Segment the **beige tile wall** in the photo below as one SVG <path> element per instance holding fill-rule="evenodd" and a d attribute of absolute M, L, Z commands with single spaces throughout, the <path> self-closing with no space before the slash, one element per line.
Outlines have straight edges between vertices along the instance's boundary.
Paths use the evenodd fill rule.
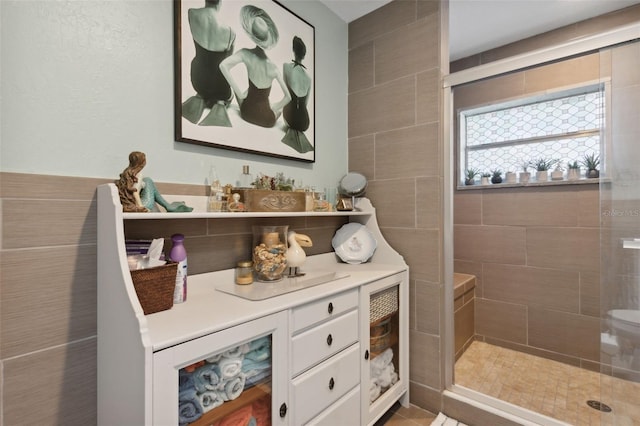
<path fill-rule="evenodd" d="M 577 366 L 582 362 L 599 361 L 599 330 L 597 326 L 599 315 L 600 228 L 596 226 L 583 226 L 585 212 L 579 209 L 578 199 L 595 209 L 594 215 L 598 214 L 599 185 L 587 185 L 542 188 L 493 189 L 458 191 L 454 197 L 454 210 L 469 209 L 466 213 L 455 214 L 454 243 L 455 271 L 477 275 L 480 283 L 476 299 L 476 334 L 478 338 L 555 359 L 568 360 Z"/>
<path fill-rule="evenodd" d="M 0 256 L 0 357 L 2 425 L 95 425 L 96 411 L 96 281 L 97 252 L 96 229 L 97 223 L 96 186 L 108 180 L 8 173 L 0 173 L 0 187 L 2 238 Z M 239 218 L 221 221 L 217 219 L 150 221 L 134 221 L 125 225 L 126 238 L 168 238 L 172 233 L 181 232 L 186 235 L 185 243 L 189 256 L 189 273 L 197 273 L 232 268 L 237 260 L 248 257 L 252 243 L 252 224 L 285 224 L 312 237 L 315 246 L 306 250 L 309 255 L 332 251 L 331 239 L 336 230 L 345 223 L 345 218 L 304 218 L 269 220 Z M 205 187 L 159 183 L 158 188 L 164 194 L 205 195 Z"/>
<path fill-rule="evenodd" d="M 454 197 L 454 253 L 456 271 L 480 275 L 476 303 L 476 335 L 480 339 L 578 365 L 599 362 L 599 330 L 597 326 L 600 313 L 599 281 L 600 267 L 600 192 L 597 184 L 561 186 L 466 190 L 457 190 Z M 545 91 L 551 89 L 598 81 L 611 70 L 611 53 L 603 51 L 469 84 L 453 90 L 456 108 L 473 106 Z"/>
<path fill-rule="evenodd" d="M 410 268 L 410 300 L 410 379 L 411 401 L 419 406 L 437 412 L 440 408 L 442 387 L 440 323 L 442 300 L 442 142 L 440 125 L 441 101 L 440 81 L 444 71 L 440 64 L 440 3 L 414 0 L 396 0 L 366 16 L 351 23 L 349 29 L 349 168 L 364 173 L 369 181 L 367 194 L 376 207 L 382 232 L 388 242 L 404 256 Z"/>

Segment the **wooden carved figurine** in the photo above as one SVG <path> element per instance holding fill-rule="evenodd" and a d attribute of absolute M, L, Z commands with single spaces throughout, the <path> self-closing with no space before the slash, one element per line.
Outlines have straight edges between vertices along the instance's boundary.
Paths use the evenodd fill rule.
<path fill-rule="evenodd" d="M 129 154 L 129 165 L 120 175 L 119 180 L 115 182 L 117 188 L 118 188 L 120 200 L 123 207 L 123 212 L 146 212 L 150 210 L 142 205 L 140 197 L 141 183 L 140 174 L 146 163 L 146 155 L 142 152 L 134 151 Z"/>

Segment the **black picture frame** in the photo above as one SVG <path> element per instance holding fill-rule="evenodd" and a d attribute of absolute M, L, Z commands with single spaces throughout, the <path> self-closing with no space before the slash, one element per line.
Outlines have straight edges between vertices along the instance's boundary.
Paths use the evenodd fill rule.
<path fill-rule="evenodd" d="M 275 0 L 220 0 L 214 11 L 217 22 L 231 29 L 226 37 L 233 38 L 232 51 L 227 44 L 226 51 L 235 58 L 240 58 L 240 50 L 252 61 L 241 62 L 235 61 L 230 73 L 242 95 L 247 89 L 249 84 L 247 63 L 254 64 L 255 57 L 259 57 L 258 66 L 269 68 L 256 46 L 257 42 L 243 26 L 240 12 L 244 9 L 269 15 L 262 22 L 271 21 L 269 28 L 273 39 L 273 25 L 277 29 L 278 39 L 275 45 L 262 50 L 272 65 L 271 70 L 282 76 L 282 82 L 277 77 L 272 80 L 268 100 L 272 104 L 285 98 L 283 87 L 285 63 L 288 70 L 301 65 L 298 71 L 304 70 L 310 79 L 310 86 L 306 95 L 296 103 L 295 98 L 289 103 L 288 112 L 279 114 L 273 125 L 252 123 L 253 117 L 245 110 L 241 111 L 237 96 L 233 95 L 230 101 L 216 100 L 215 96 L 207 97 L 205 90 L 196 91 L 194 81 L 201 81 L 204 75 L 208 86 L 219 87 L 229 83 L 221 73 L 211 84 L 210 76 L 216 71 L 210 64 L 207 69 L 199 58 L 196 66 L 193 61 L 196 56 L 196 37 L 202 38 L 203 31 L 193 33 L 188 15 L 202 12 L 188 10 L 205 9 L 205 0 L 174 0 L 175 117 L 175 137 L 176 141 L 306 162 L 315 162 L 315 28 Z M 302 40 L 306 48 L 304 59 L 294 64 L 293 40 L 294 36 Z M 273 109 L 262 107 L 258 119 L 273 120 Z M 308 127 L 303 131 L 305 122 L 292 110 L 306 108 L 308 115 Z M 217 50 L 207 50 L 201 43 L 198 48 L 200 58 Z M 196 72 L 200 77 L 192 78 L 192 72 Z M 250 102 L 246 102 L 245 107 L 249 108 Z M 218 59 L 225 53 L 218 53 Z M 213 33 L 207 29 L 206 34 Z"/>

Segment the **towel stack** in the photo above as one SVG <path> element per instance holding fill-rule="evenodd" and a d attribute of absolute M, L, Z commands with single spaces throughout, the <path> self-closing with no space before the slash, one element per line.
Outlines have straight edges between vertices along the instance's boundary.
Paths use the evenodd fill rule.
<path fill-rule="evenodd" d="M 265 336 L 249 343 L 237 346 L 223 352 L 211 356 L 203 360 L 179 370 L 179 425 L 186 425 L 197 420 L 205 413 L 221 405 L 225 402 L 233 400 L 239 397 L 245 389 L 254 385 L 271 376 L 271 341 L 270 336 Z"/>
<path fill-rule="evenodd" d="M 381 394 L 398 381 L 398 375 L 395 371 L 395 367 L 392 361 L 393 359 L 393 352 L 391 348 L 388 348 L 370 362 L 370 385 L 369 394 L 370 402 L 375 401 Z"/>

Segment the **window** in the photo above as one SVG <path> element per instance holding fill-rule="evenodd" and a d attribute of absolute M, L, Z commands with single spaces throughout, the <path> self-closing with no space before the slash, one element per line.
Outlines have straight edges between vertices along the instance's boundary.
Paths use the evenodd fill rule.
<path fill-rule="evenodd" d="M 482 173 L 498 169 L 504 172 L 509 171 L 517 172 L 523 170 L 523 164 L 532 162 L 538 159 L 548 159 L 553 161 L 566 171 L 568 162 L 581 162 L 585 155 L 595 154 L 600 156 L 601 132 L 604 116 L 604 84 L 597 84 L 549 94 L 464 110 L 458 113 L 460 143 L 460 182 L 464 181 L 466 170 L 474 169 Z M 530 165 L 529 171 L 535 171 Z"/>

